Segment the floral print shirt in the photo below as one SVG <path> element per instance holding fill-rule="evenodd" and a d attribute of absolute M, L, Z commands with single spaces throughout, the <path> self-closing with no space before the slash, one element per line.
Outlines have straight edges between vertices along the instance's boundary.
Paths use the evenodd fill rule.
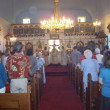
<path fill-rule="evenodd" d="M 7 72 L 8 70 L 8 73 L 9 79 L 22 78 L 29 77 L 28 73 L 28 69 L 31 69 L 32 67 L 29 62 L 30 62 L 30 61 L 29 57 L 17 52 L 13 55 L 8 57 L 6 64 L 6 67 L 5 65 Z"/>

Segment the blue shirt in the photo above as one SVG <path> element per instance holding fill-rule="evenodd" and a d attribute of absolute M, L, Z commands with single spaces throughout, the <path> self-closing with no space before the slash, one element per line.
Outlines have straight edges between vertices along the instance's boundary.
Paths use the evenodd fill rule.
<path fill-rule="evenodd" d="M 102 68 L 100 72 L 100 73 L 99 77 L 103 79 L 103 86 L 102 91 L 102 95 L 106 97 L 110 97 L 110 69 L 108 68 Z"/>
<path fill-rule="evenodd" d="M 89 58 L 85 58 L 87 59 L 82 60 L 81 65 L 81 69 L 82 69 L 84 74 L 83 75 L 84 88 L 85 90 L 88 85 L 87 84 L 88 73 L 90 73 L 92 77 L 92 81 L 98 81 L 98 74 L 97 69 L 99 69 L 99 65 L 97 60 L 95 59 Z"/>
<path fill-rule="evenodd" d="M 44 58 L 37 58 L 36 61 L 37 61 L 37 65 L 36 70 L 40 70 L 41 66 L 44 66 L 45 62 Z"/>
<path fill-rule="evenodd" d="M 7 74 L 7 72 L 6 72 L 3 64 L 1 62 L 0 64 L 0 89 L 4 87 L 5 87 L 5 80 L 7 80 L 8 79 Z"/>

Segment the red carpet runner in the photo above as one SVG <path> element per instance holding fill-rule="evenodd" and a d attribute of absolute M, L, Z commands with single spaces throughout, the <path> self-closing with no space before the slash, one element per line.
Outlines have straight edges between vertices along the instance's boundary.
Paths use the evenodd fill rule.
<path fill-rule="evenodd" d="M 41 102 L 40 109 L 38 110 L 85 110 L 79 98 L 72 87 L 69 80 L 67 76 L 47 76 L 47 83 L 45 88 L 43 94 Z"/>

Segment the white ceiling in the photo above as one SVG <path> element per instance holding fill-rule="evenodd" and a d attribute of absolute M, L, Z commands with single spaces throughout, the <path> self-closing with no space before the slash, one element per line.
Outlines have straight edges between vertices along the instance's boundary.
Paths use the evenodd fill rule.
<path fill-rule="evenodd" d="M 29 9 L 33 7 L 38 10 L 52 10 L 54 7 L 54 0 L 0 0 L 0 16 L 3 16 L 3 18 L 10 19 L 12 15 L 9 14 L 13 13 L 14 15 L 12 16 L 16 17 L 24 10 L 25 10 Z M 61 10 L 67 9 L 68 10 L 86 10 L 92 17 L 95 16 L 96 12 L 97 10 L 99 14 L 100 13 L 101 17 L 103 17 L 104 14 L 109 13 L 110 7 L 110 0 L 59 0 L 59 5 Z"/>

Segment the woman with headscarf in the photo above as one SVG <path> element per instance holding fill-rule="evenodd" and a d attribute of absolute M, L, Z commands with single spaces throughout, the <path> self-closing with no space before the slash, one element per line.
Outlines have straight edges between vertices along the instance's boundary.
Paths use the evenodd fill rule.
<path fill-rule="evenodd" d="M 103 65 L 103 56 L 104 55 L 100 54 L 100 50 L 101 49 L 97 48 L 95 50 L 97 60 L 99 64 L 100 68 L 101 69 Z"/>
<path fill-rule="evenodd" d="M 81 69 L 82 69 L 84 74 L 83 75 L 84 89 L 86 93 L 86 88 L 88 85 L 87 86 L 88 73 L 90 73 L 92 77 L 92 81 L 98 81 L 98 77 L 99 67 L 98 61 L 96 59 L 92 59 L 92 51 L 88 49 L 84 51 L 84 55 L 86 59 L 82 60 L 81 65 Z"/>

